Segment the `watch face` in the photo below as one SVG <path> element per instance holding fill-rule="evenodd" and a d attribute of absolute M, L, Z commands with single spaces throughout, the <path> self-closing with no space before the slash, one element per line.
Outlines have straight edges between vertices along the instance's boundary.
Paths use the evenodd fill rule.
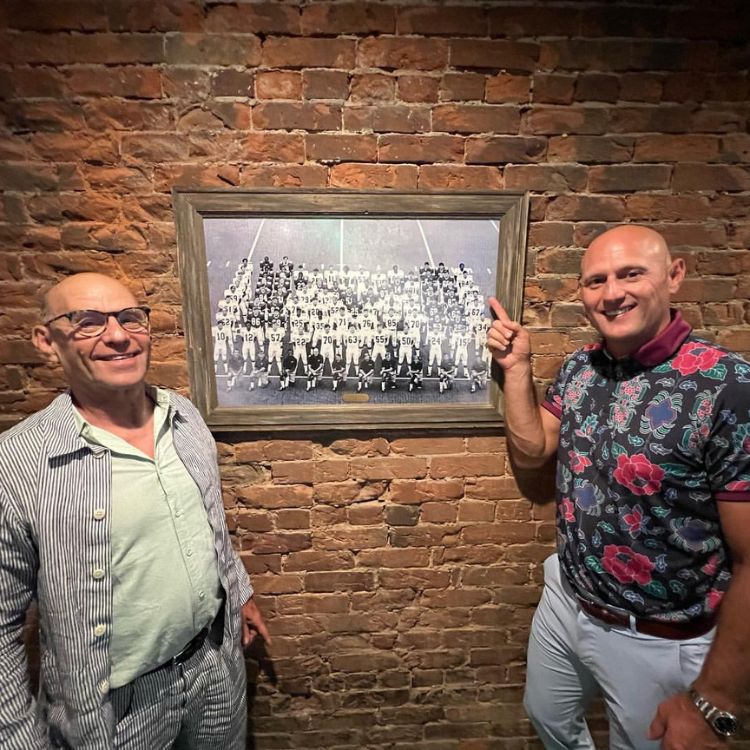
<path fill-rule="evenodd" d="M 731 736 L 736 733 L 738 726 L 737 720 L 732 716 L 725 713 L 716 717 L 713 722 L 713 726 L 718 733 L 725 736 Z"/>

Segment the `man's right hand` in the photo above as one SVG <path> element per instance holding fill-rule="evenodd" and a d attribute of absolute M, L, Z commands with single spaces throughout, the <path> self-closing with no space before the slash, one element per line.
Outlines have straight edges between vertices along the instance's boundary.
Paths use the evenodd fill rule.
<path fill-rule="evenodd" d="M 530 362 L 531 354 L 530 336 L 527 330 L 517 322 L 512 321 L 498 300 L 492 296 L 488 300 L 494 319 L 487 333 L 487 346 L 490 350 L 494 360 L 505 372 L 521 364 L 528 366 Z"/>

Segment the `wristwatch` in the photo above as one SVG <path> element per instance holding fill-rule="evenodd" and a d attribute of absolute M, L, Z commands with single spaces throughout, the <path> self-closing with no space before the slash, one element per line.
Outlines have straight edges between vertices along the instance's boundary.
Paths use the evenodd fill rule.
<path fill-rule="evenodd" d="M 739 731 L 739 721 L 737 717 L 731 713 L 721 710 L 706 699 L 696 691 L 694 687 L 690 687 L 688 694 L 691 699 L 715 733 L 723 737 L 732 737 Z"/>

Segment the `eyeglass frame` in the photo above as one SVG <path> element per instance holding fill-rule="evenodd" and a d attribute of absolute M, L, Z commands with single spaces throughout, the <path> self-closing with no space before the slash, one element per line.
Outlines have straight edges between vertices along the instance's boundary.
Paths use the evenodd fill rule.
<path fill-rule="evenodd" d="M 65 318 L 73 325 L 72 316 L 83 313 L 96 313 L 105 316 L 105 321 L 101 330 L 94 334 L 87 334 L 76 328 L 78 334 L 86 338 L 94 338 L 102 334 L 106 330 L 110 317 L 115 317 L 119 326 L 130 333 L 137 333 L 134 331 L 129 331 L 121 323 L 119 317 L 125 311 L 136 309 L 145 313 L 146 317 L 146 325 L 142 330 L 150 331 L 150 317 L 151 308 L 145 305 L 137 305 L 124 308 L 117 311 L 103 311 L 91 309 L 83 309 L 66 312 L 47 320 L 43 322 L 43 325 L 48 326 L 53 322 Z"/>

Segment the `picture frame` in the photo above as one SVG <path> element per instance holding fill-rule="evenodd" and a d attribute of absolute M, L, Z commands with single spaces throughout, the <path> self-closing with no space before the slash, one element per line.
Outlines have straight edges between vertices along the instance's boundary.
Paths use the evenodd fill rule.
<path fill-rule="evenodd" d="M 482 339 L 490 322 L 487 298 L 495 294 L 513 320 L 521 319 L 529 203 L 527 194 L 512 192 L 411 192 L 323 190 L 174 189 L 173 194 L 176 222 L 179 271 L 192 398 L 213 432 L 258 432 L 385 429 L 390 430 L 498 427 L 503 423 L 502 393 L 491 375 L 492 363 Z"/>

